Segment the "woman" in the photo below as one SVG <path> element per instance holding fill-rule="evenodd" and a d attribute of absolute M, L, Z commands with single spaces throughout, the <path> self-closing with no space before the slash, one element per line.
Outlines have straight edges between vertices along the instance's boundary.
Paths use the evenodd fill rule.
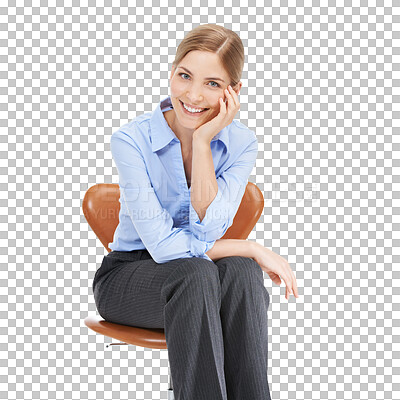
<path fill-rule="evenodd" d="M 268 347 L 268 320 L 269 294 L 264 286 L 263 269 L 276 284 L 281 284 L 280 275 L 286 283 L 286 299 L 292 291 L 298 298 L 296 279 L 286 260 L 253 241 L 220 239 L 231 225 L 244 193 L 248 179 L 257 157 L 257 139 L 255 133 L 233 118 L 240 108 L 238 95 L 242 85 L 240 79 L 244 62 L 244 49 L 238 34 L 220 26 L 208 24 L 199 26 L 190 32 L 179 45 L 170 76 L 171 95 L 163 100 L 153 112 L 139 116 L 112 134 L 111 151 L 119 173 L 120 203 L 119 225 L 109 246 L 112 250 L 104 259 L 94 278 L 93 287 L 96 304 L 101 316 L 108 321 L 133 326 L 165 329 L 175 400 L 249 399 L 253 400 L 270 399 L 267 375 Z"/>

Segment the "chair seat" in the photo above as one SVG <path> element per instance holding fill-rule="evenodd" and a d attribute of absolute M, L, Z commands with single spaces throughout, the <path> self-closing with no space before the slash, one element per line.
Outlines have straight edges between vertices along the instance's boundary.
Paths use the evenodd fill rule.
<path fill-rule="evenodd" d="M 98 333 L 121 341 L 125 343 L 153 349 L 167 349 L 164 329 L 153 328 L 155 329 L 134 327 L 112 323 L 104 320 L 100 315 L 91 315 L 85 318 L 84 322 L 87 327 Z"/>

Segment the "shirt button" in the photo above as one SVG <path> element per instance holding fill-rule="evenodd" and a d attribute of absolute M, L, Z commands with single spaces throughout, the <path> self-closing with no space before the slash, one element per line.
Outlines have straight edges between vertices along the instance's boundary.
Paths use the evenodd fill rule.
<path fill-rule="evenodd" d="M 184 220 L 188 220 L 188 217 L 186 216 L 185 215 Z"/>

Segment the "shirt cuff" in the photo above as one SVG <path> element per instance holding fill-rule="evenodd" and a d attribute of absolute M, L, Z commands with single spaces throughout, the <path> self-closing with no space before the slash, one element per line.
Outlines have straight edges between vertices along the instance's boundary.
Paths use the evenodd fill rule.
<path fill-rule="evenodd" d="M 191 202 L 190 201 L 189 208 L 190 229 L 198 239 L 206 241 L 210 236 L 212 237 L 221 230 L 221 226 L 229 220 L 229 211 L 228 206 L 223 198 L 220 188 L 219 187 L 216 196 L 207 208 L 205 216 L 201 221 Z"/>
<path fill-rule="evenodd" d="M 190 251 L 193 256 L 196 257 L 204 258 L 210 261 L 212 261 L 209 256 L 205 254 L 205 253 L 213 247 L 215 243 L 215 239 L 214 241 L 205 242 L 207 241 L 202 241 L 198 239 L 192 234 Z"/>

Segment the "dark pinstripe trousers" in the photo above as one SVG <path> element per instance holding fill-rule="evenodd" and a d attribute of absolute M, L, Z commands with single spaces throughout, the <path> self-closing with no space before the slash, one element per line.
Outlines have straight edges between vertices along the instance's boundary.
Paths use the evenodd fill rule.
<path fill-rule="evenodd" d="M 165 332 L 175 400 L 270 400 L 270 393 L 267 375 L 268 357 L 268 319 L 267 315 L 270 299 L 269 293 L 265 287 L 262 268 L 251 258 L 236 256 L 226 257 L 214 262 L 199 257 L 178 259 L 159 264 L 154 261 L 147 250 L 135 250 L 130 252 L 113 251 L 105 256 L 93 279 L 93 293 L 98 311 L 105 320 L 120 324 L 148 328 L 164 328 Z"/>

